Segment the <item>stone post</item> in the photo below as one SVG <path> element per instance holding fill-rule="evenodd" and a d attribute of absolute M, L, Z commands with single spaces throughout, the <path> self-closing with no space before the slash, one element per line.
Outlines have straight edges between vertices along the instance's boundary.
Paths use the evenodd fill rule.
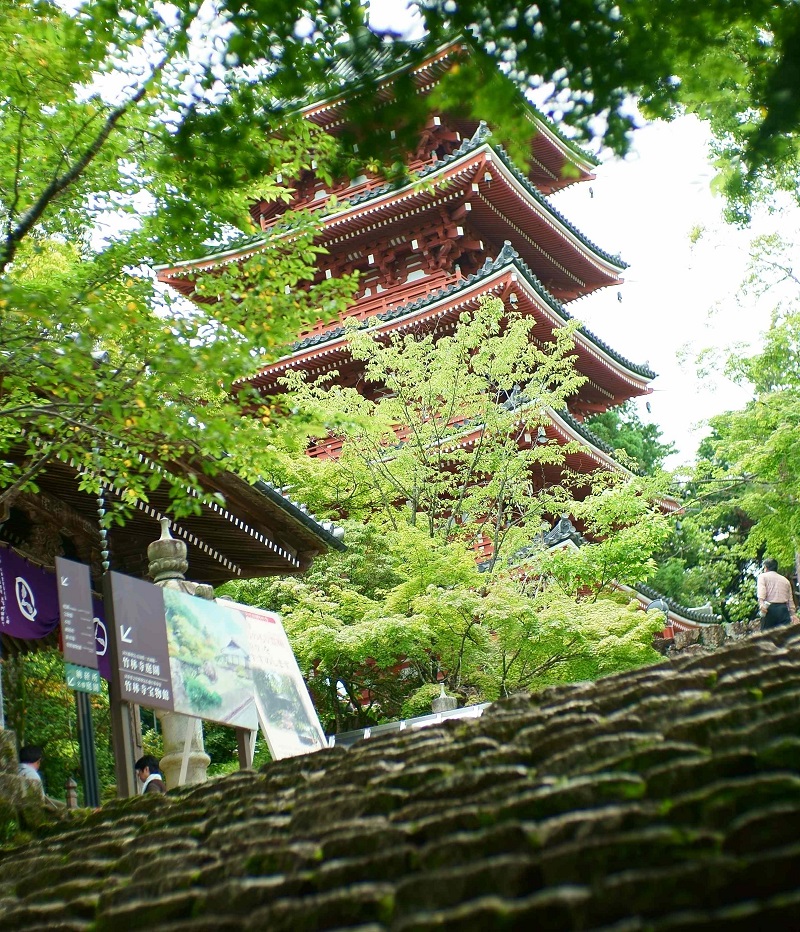
<path fill-rule="evenodd" d="M 206 783 L 210 758 L 204 751 L 202 724 L 199 719 L 172 712 L 156 711 L 162 728 L 164 752 L 160 765 L 168 790 L 178 785 L 187 737 L 190 743 L 186 784 Z M 173 539 L 169 531 L 169 520 L 165 518 L 161 520 L 162 532 L 160 539 L 150 544 L 147 551 L 149 563 L 148 571 L 155 584 L 162 588 L 176 589 L 194 596 L 211 600 L 214 596 L 212 586 L 186 581 L 184 575 L 188 567 L 186 543 Z"/>
<path fill-rule="evenodd" d="M 442 683 L 440 692 L 440 696 L 432 701 L 432 712 L 437 713 L 448 712 L 456 709 L 458 705 L 458 701 L 456 697 L 446 695 L 444 685 Z"/>

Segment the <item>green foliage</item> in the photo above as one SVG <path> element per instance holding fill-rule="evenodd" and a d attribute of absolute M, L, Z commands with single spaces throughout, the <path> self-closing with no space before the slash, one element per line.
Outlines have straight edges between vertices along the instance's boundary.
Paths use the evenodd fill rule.
<path fill-rule="evenodd" d="M 200 37 L 197 4 L 176 3 L 173 22 L 159 3 L 110 3 L 86 2 L 74 16 L 47 2 L 4 5 L 0 34 L 14 64 L 0 74 L 0 339 L 0 499 L 35 487 L 36 475 L 52 457 L 73 461 L 85 470 L 85 485 L 95 486 L 100 475 L 118 489 L 124 503 L 146 497 L 156 483 L 171 480 L 176 510 L 194 507 L 185 486 L 198 488 L 196 460 L 207 472 L 224 465 L 246 477 L 256 477 L 274 438 L 268 408 L 245 393 L 230 393 L 234 380 L 252 373 L 270 348 L 284 341 L 321 306 L 339 308 L 353 286 L 346 280 L 308 291 L 298 285 L 315 273 L 314 228 L 299 218 L 293 239 L 276 240 L 267 258 L 247 264 L 246 281 L 238 267 L 198 279 L 197 289 L 214 302 L 196 305 L 191 312 L 157 286 L 146 266 L 198 253 L 204 243 L 230 241 L 232 223 L 254 232 L 246 207 L 253 198 L 275 191 L 278 171 L 299 175 L 316 158 L 323 167 L 333 158 L 334 143 L 301 120 L 287 121 L 281 138 L 268 131 L 280 117 L 265 112 L 241 66 L 221 67 Z M 301 53 L 290 21 L 281 21 L 270 42 L 283 38 L 291 75 L 276 68 L 263 89 L 271 95 L 324 75 L 311 47 Z M 227 55 L 256 55 L 267 39 L 241 11 L 229 39 Z M 349 14 L 327 31 L 338 35 Z M 153 462 L 169 466 L 164 474 L 150 469 Z"/>
<path fill-rule="evenodd" d="M 588 593 L 590 598 L 608 590 L 617 583 L 631 586 L 647 577 L 654 568 L 653 556 L 664 544 L 670 534 L 670 525 L 663 508 L 670 479 L 666 476 L 621 478 L 611 473 L 595 473 L 592 493 L 573 504 L 572 511 L 593 543 L 577 548 L 553 549 L 545 559 L 547 571 L 565 592 L 575 598 Z"/>
<path fill-rule="evenodd" d="M 325 728 L 340 731 L 422 711 L 442 684 L 463 703 L 487 700 L 569 678 L 595 675 L 652 660 L 652 623 L 608 596 L 615 582 L 636 583 L 652 569 L 651 553 L 666 539 L 668 524 L 658 504 L 666 493 L 666 477 L 634 477 L 623 470 L 573 476 L 565 468 L 565 448 L 554 443 L 525 446 L 524 434 L 532 434 L 579 389 L 582 379 L 572 367 L 572 330 L 566 328 L 542 347 L 530 341 L 533 322 L 516 316 L 492 299 L 462 318 L 453 334 L 404 336 L 380 344 L 365 332 L 352 332 L 352 352 L 365 363 L 364 383 L 372 398 L 326 380 L 312 383 L 295 374 L 287 378 L 294 404 L 315 410 L 343 442 L 334 471 L 316 461 L 295 471 L 293 485 L 323 513 L 349 512 L 346 553 L 319 558 L 305 577 L 228 584 L 224 589 L 236 599 L 280 611 Z M 597 542 L 580 547 L 549 552 L 540 546 L 542 524 L 567 508 Z M 495 557 L 479 569 L 474 544 L 490 539 Z M 533 484 L 546 470 L 561 471 L 565 481 Z M 326 485 L 338 472 L 340 483 Z"/>
<path fill-rule="evenodd" d="M 335 375 L 312 382 L 296 371 L 284 379 L 296 406 L 316 414 L 344 443 L 339 462 L 341 499 L 329 502 L 329 507 L 345 509 L 351 515 L 381 512 L 386 520 L 424 524 L 428 535 L 475 545 L 484 536 L 491 540 L 495 556 L 538 533 L 544 513 L 560 512 L 565 490 L 555 486 L 532 491 L 532 476 L 564 462 L 565 449 L 556 444 L 523 444 L 521 439 L 549 421 L 548 411 L 562 408 L 584 379 L 572 366 L 574 324 L 555 331 L 552 340 L 540 346 L 530 340 L 535 321 L 506 309 L 498 299 L 488 299 L 472 312 L 463 314 L 453 334 L 397 335 L 384 345 L 366 331 L 353 329 L 350 352 L 365 365 L 364 380 L 376 396 L 369 399 L 355 389 L 334 384 Z M 399 501 L 407 503 L 405 517 L 390 506 Z"/>
<path fill-rule="evenodd" d="M 689 111 L 710 122 L 717 141 L 715 147 L 719 176 L 717 183 L 727 196 L 731 220 L 746 222 L 754 200 L 781 189 L 798 194 L 800 106 L 796 92 L 800 54 L 800 7 L 792 0 L 723 0 L 699 5 L 693 0 L 630 0 L 623 5 L 607 0 L 572 0 L 568 6 L 558 0 L 547 0 L 523 9 L 509 0 L 497 0 L 490 8 L 467 0 L 456 5 L 437 2 L 424 4 L 426 24 L 437 39 L 447 28 L 476 36 L 493 61 L 504 61 L 510 78 L 524 88 L 534 87 L 543 110 L 560 124 L 568 124 L 586 138 L 598 129 L 594 116 L 604 115 L 603 142 L 618 152 L 625 151 L 637 116 L 629 106 L 631 94 L 637 96 L 647 117 L 668 118 Z"/>
<path fill-rule="evenodd" d="M 41 771 L 49 796 L 64 799 L 66 781 L 70 776 L 78 782 L 79 799 L 82 799 L 83 781 L 77 733 L 77 726 L 74 693 L 67 687 L 63 657 L 55 648 L 29 654 L 6 657 L 2 664 L 4 706 L 7 727 L 15 732 L 19 746 L 30 744 L 41 746 L 45 752 Z M 95 737 L 95 747 L 101 792 L 114 785 L 115 779 L 111 741 L 107 691 L 104 687 L 104 693 L 90 697 Z"/>
<path fill-rule="evenodd" d="M 588 599 L 565 596 L 558 586 L 541 587 L 542 575 L 555 567 L 545 551 L 528 556 L 524 574 L 519 568 L 481 574 L 471 553 L 460 544 L 433 539 L 422 529 L 406 523 L 389 532 L 377 533 L 374 527 L 350 523 L 346 530 L 351 552 L 319 559 L 307 577 L 231 583 L 223 588 L 236 599 L 283 612 L 286 628 L 326 730 L 339 731 L 430 712 L 430 701 L 438 695 L 441 683 L 464 704 L 483 701 L 556 682 L 587 678 L 657 660 L 651 645 L 654 620 L 604 594 Z M 365 594 L 366 576 L 349 580 L 344 565 L 361 557 L 368 567 L 377 554 L 394 568 L 392 586 Z"/>
<path fill-rule="evenodd" d="M 662 468 L 665 459 L 676 452 L 674 444 L 661 442 L 661 430 L 657 424 L 643 424 L 633 401 L 627 401 L 621 405 L 587 419 L 586 426 L 603 441 L 615 450 L 622 450 L 640 470 L 649 475 Z"/>
<path fill-rule="evenodd" d="M 432 702 L 441 695 L 441 687 L 435 683 L 426 683 L 409 696 L 403 703 L 400 710 L 400 719 L 406 719 L 423 716 L 431 713 L 432 709 Z"/>
<path fill-rule="evenodd" d="M 797 310 L 799 280 L 793 272 L 792 247 L 773 234 L 754 241 L 751 260 L 742 291 L 776 300 L 772 321 L 757 351 L 732 351 L 725 366 L 728 374 L 753 391 L 753 398 L 741 409 L 727 412 L 711 419 L 710 432 L 700 448 L 694 471 L 685 489 L 687 515 L 669 550 L 670 559 L 652 583 L 683 602 L 710 600 L 715 609 L 731 620 L 756 617 L 755 578 L 760 561 L 766 556 L 773 556 L 787 575 L 795 567 L 800 546 L 800 520 L 797 507 L 800 484 L 800 453 L 796 427 L 800 413 L 800 315 Z"/>

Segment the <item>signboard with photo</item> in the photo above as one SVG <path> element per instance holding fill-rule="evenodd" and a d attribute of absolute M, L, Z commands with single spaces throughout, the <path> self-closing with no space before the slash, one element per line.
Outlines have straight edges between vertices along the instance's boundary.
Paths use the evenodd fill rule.
<path fill-rule="evenodd" d="M 258 727 L 254 696 L 252 665 L 248 626 L 241 614 L 213 601 L 203 599 L 172 589 L 162 589 L 165 608 L 167 638 L 173 693 L 174 711 L 236 727 L 254 730 Z"/>
<path fill-rule="evenodd" d="M 273 759 L 280 759 L 307 753 L 327 747 L 327 742 L 295 657 L 283 627 L 279 614 L 223 600 L 219 603 L 246 620 L 256 704 L 259 722 Z"/>
<path fill-rule="evenodd" d="M 253 731 L 260 725 L 274 760 L 294 756 L 327 747 L 327 741 L 278 614 L 224 600 L 209 601 L 172 588 L 164 588 L 117 573 L 110 574 L 114 613 L 114 634 L 117 646 L 122 700 Z"/>

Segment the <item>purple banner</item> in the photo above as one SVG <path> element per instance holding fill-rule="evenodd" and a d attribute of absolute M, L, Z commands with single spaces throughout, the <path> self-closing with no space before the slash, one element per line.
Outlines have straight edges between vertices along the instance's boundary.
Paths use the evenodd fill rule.
<path fill-rule="evenodd" d="M 0 546 L 0 633 L 24 640 L 36 640 L 46 637 L 59 627 L 59 604 L 56 575 L 36 566 L 6 547 Z M 94 626 L 98 669 L 106 680 L 111 680 L 111 667 L 108 646 L 108 638 L 101 601 L 93 596 Z"/>
<path fill-rule="evenodd" d="M 42 639 L 57 628 L 59 623 L 59 607 L 55 575 L 35 566 L 12 551 L 2 547 L 0 551 L 0 633 L 25 640 Z"/>

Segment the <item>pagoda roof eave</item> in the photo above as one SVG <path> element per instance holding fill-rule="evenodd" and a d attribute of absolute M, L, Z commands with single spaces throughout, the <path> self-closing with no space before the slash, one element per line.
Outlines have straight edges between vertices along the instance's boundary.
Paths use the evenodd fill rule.
<path fill-rule="evenodd" d="M 408 71 L 412 74 L 421 73 L 435 64 L 466 50 L 460 39 L 445 43 L 431 52 L 420 61 L 415 64 L 399 64 L 392 70 L 381 75 L 378 79 L 380 85 L 384 88 L 388 87 L 395 78 Z M 355 79 L 350 85 L 324 98 L 319 98 L 298 108 L 296 113 L 308 119 L 313 116 L 328 111 L 347 103 L 347 95 L 358 89 L 359 83 Z M 419 43 L 409 42 L 403 43 L 409 51 Z"/>
<path fill-rule="evenodd" d="M 593 461 L 603 468 L 629 476 L 634 476 L 633 472 L 622 464 L 614 457 L 612 449 L 585 426 L 581 424 L 565 411 L 558 412 L 551 409 L 548 413 L 555 430 L 565 442 L 576 442 L 582 447 Z"/>
<path fill-rule="evenodd" d="M 601 160 L 567 136 L 520 91 L 519 102 L 524 109 L 527 119 L 581 171 L 589 175 Z M 396 77 L 409 70 L 411 74 L 419 74 L 446 60 L 470 51 L 462 38 L 456 38 L 439 46 L 415 65 L 401 64 L 379 77 L 379 84 L 385 91 Z M 307 119 L 325 113 L 332 114 L 347 104 L 347 96 L 358 83 L 302 106 L 296 112 Z M 415 43 L 404 43 L 409 50 L 413 50 Z M 322 126 L 334 120 L 321 121 Z M 427 87 L 434 82 L 429 80 Z"/>
<path fill-rule="evenodd" d="M 387 207 L 397 199 L 408 197 L 418 190 L 420 198 L 427 196 L 427 189 L 420 189 L 421 182 L 432 188 L 451 180 L 452 176 L 464 170 L 467 163 L 481 157 L 497 165 L 504 175 L 504 183 L 517 192 L 528 206 L 551 224 L 577 251 L 589 256 L 604 274 L 615 281 L 628 266 L 624 261 L 602 249 L 558 211 L 535 187 L 515 165 L 502 147 L 489 143 L 489 131 L 483 127 L 451 154 L 422 169 L 403 187 L 395 187 L 388 183 L 358 194 L 346 201 L 334 212 L 322 216 L 323 234 L 332 228 L 354 220 L 368 211 L 369 206 L 388 195 L 392 200 L 385 200 L 381 207 Z M 290 230 L 284 229 L 261 232 L 242 238 L 223 249 L 194 259 L 153 266 L 161 282 L 168 282 L 182 271 L 197 268 L 209 268 L 247 259 L 251 255 L 268 247 L 273 237 L 290 235 Z"/>
<path fill-rule="evenodd" d="M 553 143 L 560 144 L 564 153 L 582 174 L 591 177 L 595 168 L 600 165 L 600 159 L 585 150 L 558 130 L 555 124 L 526 99 L 522 98 L 526 106 L 526 118 L 535 125 L 537 131 L 548 138 Z M 574 178 L 573 183 L 582 179 Z"/>
<path fill-rule="evenodd" d="M 598 466 L 631 476 L 636 474 L 621 463 L 614 457 L 612 448 L 583 425 L 578 422 L 567 411 L 558 411 L 548 406 L 543 413 L 549 419 L 551 427 L 550 432 L 556 435 L 553 439 L 559 439 L 565 443 L 578 443 L 582 449 L 580 455 L 588 456 Z M 481 434 L 481 425 L 475 425 L 447 439 L 447 446 L 468 446 L 478 441 Z"/>
<path fill-rule="evenodd" d="M 442 312 L 442 305 L 463 305 L 468 300 L 508 283 L 508 273 L 515 273 L 526 286 L 553 314 L 553 322 L 562 324 L 574 319 L 565 307 L 552 296 L 510 245 L 506 244 L 496 260 L 487 260 L 477 273 L 409 302 L 376 315 L 362 322 L 364 328 L 378 332 L 394 330 L 401 320 L 416 318 L 423 311 L 427 317 Z M 285 356 L 261 370 L 256 376 L 239 381 L 258 385 L 266 376 L 290 368 L 299 353 L 310 351 L 308 358 L 312 358 L 320 352 L 330 354 L 338 343 L 343 348 L 347 342 L 345 326 L 338 326 L 330 330 L 304 339 L 294 344 L 294 352 Z M 642 389 L 657 375 L 648 366 L 638 365 L 625 358 L 584 326 L 580 326 L 576 334 L 596 353 L 633 384 Z"/>

